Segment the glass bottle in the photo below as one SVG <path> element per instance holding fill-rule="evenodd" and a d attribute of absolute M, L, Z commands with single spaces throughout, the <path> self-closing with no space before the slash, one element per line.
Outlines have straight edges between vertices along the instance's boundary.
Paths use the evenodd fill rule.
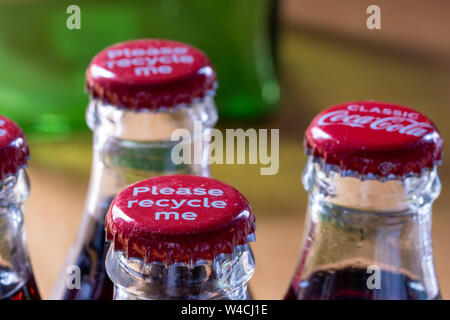
<path fill-rule="evenodd" d="M 106 268 L 109 276 L 114 283 L 114 300 L 247 300 L 247 283 L 254 273 L 254 259 L 249 242 L 254 241 L 255 219 L 247 200 L 235 189 L 228 185 L 213 179 L 199 176 L 175 175 L 151 178 L 132 185 L 122 191 L 115 199 L 106 217 L 106 224 L 107 239 L 112 241 L 106 260 Z"/>
<path fill-rule="evenodd" d="M 29 180 L 24 168 L 27 166 L 29 155 L 28 145 L 21 129 L 12 121 L 0 115 L 0 300 L 40 300 L 40 295 L 36 283 L 27 249 L 23 215 L 23 206 L 29 195 Z"/>
<path fill-rule="evenodd" d="M 303 244 L 298 267 L 285 299 L 391 299 L 395 300 L 440 299 L 439 287 L 434 266 L 431 236 L 431 214 L 433 201 L 438 197 L 441 187 L 436 167 L 441 162 L 442 140 L 435 125 L 423 115 L 411 109 L 393 104 L 371 101 L 360 101 L 343 104 L 326 109 L 313 120 L 306 133 L 305 143 L 309 157 L 303 175 L 303 184 L 309 195 L 309 199 Z"/>
<path fill-rule="evenodd" d="M 213 98 L 216 86 L 215 73 L 208 59 L 201 51 L 182 43 L 166 40 L 148 39 L 120 43 L 105 49 L 95 57 L 88 68 L 87 77 L 87 87 L 91 94 L 91 99 L 87 112 L 87 122 L 94 134 L 94 151 L 91 177 L 86 206 L 76 241 L 70 250 L 63 268 L 52 293 L 52 299 L 112 299 L 113 287 L 106 274 L 104 263 L 108 247 L 105 242 L 104 219 L 111 202 L 117 193 L 129 184 L 149 177 L 178 173 L 209 176 L 208 160 L 208 141 L 209 130 L 217 122 L 217 114 Z M 172 159 L 172 151 L 179 142 L 171 139 L 173 131 L 181 128 L 193 134 L 190 144 L 202 143 L 204 157 L 197 162 L 176 164 Z M 151 67 L 126 65 L 126 61 L 147 63 L 150 58 Z M 77 289 L 77 275 L 82 277 Z"/>

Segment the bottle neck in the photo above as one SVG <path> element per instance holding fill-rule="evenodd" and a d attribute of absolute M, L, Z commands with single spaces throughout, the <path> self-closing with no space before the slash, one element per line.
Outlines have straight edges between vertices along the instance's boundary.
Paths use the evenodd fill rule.
<path fill-rule="evenodd" d="M 109 203 L 115 195 L 128 185 L 141 180 L 155 176 L 177 174 L 191 174 L 209 176 L 208 158 L 202 157 L 200 162 L 190 164 L 182 163 L 175 163 L 172 158 L 172 152 L 179 141 L 172 141 L 172 133 L 177 129 L 185 129 L 200 141 L 204 155 L 208 153 L 208 138 L 210 130 L 215 124 L 217 120 L 217 113 L 214 101 L 210 96 L 202 101 L 186 107 L 181 107 L 171 110 L 147 111 L 131 111 L 104 104 L 94 99 L 90 102 L 87 112 L 87 123 L 94 133 L 94 151 L 87 211 L 92 213 L 97 212 L 99 207 L 109 207 Z M 201 124 L 200 133 L 193 131 L 198 130 L 197 125 Z M 101 209 L 100 219 L 104 219 L 104 213 Z M 195 140 L 189 142 L 194 144 Z"/>
<path fill-rule="evenodd" d="M 362 180 L 357 177 L 347 176 L 343 177 L 340 173 L 330 170 L 324 170 L 322 166 L 315 162 L 310 156 L 304 170 L 302 179 L 304 187 L 308 191 L 311 201 L 318 201 L 356 210 L 375 212 L 381 212 L 391 213 L 407 211 L 411 213 L 419 213 L 424 205 L 433 203 L 440 193 L 441 186 L 436 167 L 427 170 L 418 176 L 413 176 L 401 179 L 383 181 L 377 180 Z"/>
<path fill-rule="evenodd" d="M 104 104 L 99 100 L 91 99 L 86 114 L 87 125 L 93 130 L 94 139 L 91 175 L 86 205 L 75 242 L 69 251 L 63 268 L 54 288 L 51 297 L 58 299 L 65 298 L 67 292 L 81 292 L 73 294 L 83 298 L 88 298 L 97 294 L 97 284 L 87 283 L 85 290 L 67 290 L 66 284 L 68 277 L 66 272 L 67 268 L 73 265 L 84 265 L 83 278 L 90 282 L 98 281 L 93 274 L 103 279 L 105 275 L 103 262 L 106 256 L 109 243 L 105 243 L 105 230 L 104 226 L 105 216 L 114 197 L 128 185 L 155 176 L 177 174 L 191 174 L 209 176 L 207 158 L 199 164 L 177 164 L 172 161 L 171 153 L 177 141 L 170 141 L 173 130 L 181 128 L 190 132 L 195 131 L 195 124 L 201 123 L 202 129 L 198 135 L 203 141 L 203 150 L 208 151 L 209 132 L 217 120 L 217 113 L 214 101 L 210 96 L 203 100 L 190 106 L 154 111 L 132 111 L 118 108 L 112 105 Z M 109 281 L 104 281 L 106 288 Z"/>
<path fill-rule="evenodd" d="M 368 277 L 373 266 L 394 275 L 399 274 L 410 280 L 421 293 L 416 295 L 433 299 L 440 294 L 434 267 L 431 240 L 431 208 L 440 191 L 440 181 L 435 167 L 419 176 L 382 182 L 378 180 L 362 180 L 354 177 L 343 177 L 337 172 L 323 170 L 321 165 L 309 158 L 303 176 L 304 185 L 309 194 L 309 202 L 303 249 L 295 283 L 299 291 L 302 283 L 318 272 L 330 271 L 337 277 L 337 270 L 362 270 Z M 383 291 L 373 291 L 377 294 L 399 294 L 387 283 Z"/>
<path fill-rule="evenodd" d="M 216 257 L 214 261 L 199 261 L 193 265 L 189 266 L 185 264 L 177 263 L 167 265 L 155 262 L 148 264 L 139 259 L 127 259 L 124 253 L 120 251 L 115 251 L 110 248 L 106 259 L 106 268 L 109 278 L 114 282 L 114 300 L 176 300 L 244 300 L 248 298 L 247 284 L 254 272 L 254 258 L 253 253 L 249 245 L 236 247 L 233 254 L 223 254 Z"/>
<path fill-rule="evenodd" d="M 17 174 L 9 176 L 0 181 L 0 281 L 0 300 L 10 297 L 24 285 L 32 275 L 31 265 L 26 245 L 26 240 L 23 225 L 23 205 L 29 195 L 29 184 L 27 174 L 22 168 Z"/>

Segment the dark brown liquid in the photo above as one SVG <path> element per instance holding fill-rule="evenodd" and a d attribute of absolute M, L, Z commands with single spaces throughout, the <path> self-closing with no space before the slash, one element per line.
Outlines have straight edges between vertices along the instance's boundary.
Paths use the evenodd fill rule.
<path fill-rule="evenodd" d="M 92 217 L 89 225 L 90 229 L 86 231 L 86 241 L 75 263 L 80 268 L 81 274 L 80 289 L 66 289 L 63 298 L 65 300 L 113 300 L 113 284 L 107 275 L 105 265 L 105 260 L 109 247 L 109 243 L 105 242 L 105 233 L 104 218 L 112 200 L 112 198 L 107 201 L 103 202 L 99 209 L 102 214 L 97 216 L 104 217 L 99 220 Z"/>
<path fill-rule="evenodd" d="M 29 280 L 17 291 L 11 296 L 5 299 L 10 300 L 41 300 L 41 298 L 35 281 L 34 276 L 31 276 Z"/>
<path fill-rule="evenodd" d="M 299 284 L 292 284 L 285 298 L 287 300 L 343 300 L 347 299 L 360 300 L 415 300 L 440 299 L 439 295 L 435 297 L 429 297 L 421 284 L 413 280 L 409 277 L 403 274 L 381 270 L 380 275 L 380 283 L 379 288 L 369 289 L 367 281 L 372 274 L 367 272 L 365 268 L 347 268 L 338 270 L 326 270 L 313 273 L 308 279 L 303 281 Z"/>

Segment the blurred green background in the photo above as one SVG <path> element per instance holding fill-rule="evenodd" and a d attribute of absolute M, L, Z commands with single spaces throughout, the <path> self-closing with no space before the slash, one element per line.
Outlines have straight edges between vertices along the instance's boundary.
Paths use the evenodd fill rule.
<path fill-rule="evenodd" d="M 0 112 L 14 118 L 28 131 L 35 133 L 34 137 L 61 139 L 71 132 L 85 128 L 83 116 L 87 98 L 82 89 L 85 71 L 92 57 L 105 47 L 120 41 L 139 38 L 169 38 L 189 43 L 205 51 L 213 62 L 218 72 L 221 89 L 218 94 L 217 99 L 222 117 L 237 119 L 251 119 L 268 115 L 279 98 L 279 89 L 275 78 L 273 60 L 275 15 L 271 15 L 277 3 L 271 0 L 193 0 L 189 1 L 171 0 L 133 0 L 125 2 L 117 0 L 76 1 L 60 0 L 35 0 L 29 1 L 0 2 Z M 75 4 L 80 8 L 81 29 L 68 29 L 65 22 L 75 12 L 66 13 L 68 7 Z"/>
<path fill-rule="evenodd" d="M 30 171 L 33 193 L 25 208 L 30 248 L 37 279 L 45 297 L 49 291 L 68 248 L 74 237 L 83 208 L 91 162 L 91 135 L 84 123 L 84 113 L 88 98 L 83 92 L 85 68 L 92 56 L 104 47 L 118 41 L 139 37 L 166 37 L 188 42 L 204 50 L 217 68 L 220 80 L 217 102 L 220 113 L 219 128 L 251 127 L 280 129 L 280 170 L 275 176 L 260 176 L 260 165 L 213 165 L 213 177 L 232 184 L 248 198 L 257 216 L 256 271 L 252 284 L 256 298 L 280 299 L 287 288 L 298 258 L 307 195 L 301 185 L 300 177 L 305 158 L 301 144 L 305 128 L 314 115 L 327 106 L 345 101 L 364 99 L 382 100 L 409 106 L 429 115 L 440 129 L 445 141 L 450 141 L 450 2 L 443 0 L 415 0 L 375 1 L 381 8 L 382 30 L 367 30 L 366 25 L 366 8 L 373 2 L 362 0 L 290 0 L 268 1 L 249 0 L 217 1 L 118 1 L 44 2 L 40 0 L 7 2 L 0 0 L 0 113 L 7 114 L 24 126 L 31 143 L 32 158 Z M 450 297 L 450 255 L 448 251 L 450 219 L 447 209 L 450 205 L 450 163 L 445 156 L 440 171 L 444 190 L 434 206 L 433 234 L 437 269 L 444 299 Z M 81 3 L 82 30 L 68 30 L 65 26 L 67 4 Z"/>

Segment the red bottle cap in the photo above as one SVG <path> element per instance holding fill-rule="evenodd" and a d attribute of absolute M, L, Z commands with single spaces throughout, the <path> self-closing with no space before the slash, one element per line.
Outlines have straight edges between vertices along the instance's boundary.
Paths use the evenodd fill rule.
<path fill-rule="evenodd" d="M 106 48 L 94 57 L 87 70 L 86 81 L 87 89 L 93 97 L 118 107 L 136 110 L 156 110 L 164 107 L 171 108 L 181 105 L 189 105 L 206 96 L 213 96 L 217 87 L 216 74 L 208 58 L 203 52 L 184 43 L 167 40 L 153 39 L 142 39 L 119 43 Z"/>
<path fill-rule="evenodd" d="M 328 108 L 315 117 L 306 132 L 305 141 L 307 153 L 313 156 L 314 160 L 324 164 L 325 168 L 334 169 L 344 176 L 355 176 L 364 179 L 396 179 L 419 174 L 424 170 L 440 163 L 442 152 L 443 141 L 435 125 L 424 115 L 411 109 L 394 104 L 371 101 L 357 101 L 338 105 Z"/>
<path fill-rule="evenodd" d="M 221 253 L 233 253 L 234 248 L 254 240 L 255 218 L 247 201 L 237 190 L 226 184 L 210 178 L 186 175 L 174 175 L 151 178 L 131 185 L 118 194 L 114 200 L 106 216 L 105 224 L 107 240 L 112 240 L 114 250 L 125 251 L 128 258 L 134 257 L 143 259 L 147 262 L 159 261 L 168 264 L 179 262 L 190 264 L 200 260 L 212 260 Z"/>
<path fill-rule="evenodd" d="M 29 157 L 29 150 L 28 145 L 21 128 L 11 120 L 5 117 L 0 115 L 0 181 L 10 175 L 17 173 L 19 169 L 26 167 Z"/>

